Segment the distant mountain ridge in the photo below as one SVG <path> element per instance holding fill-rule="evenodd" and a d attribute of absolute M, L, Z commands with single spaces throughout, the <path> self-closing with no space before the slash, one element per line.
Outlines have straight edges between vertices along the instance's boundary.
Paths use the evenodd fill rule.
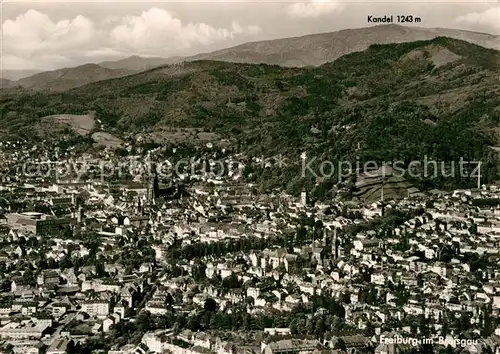
<path fill-rule="evenodd" d="M 134 56 L 117 61 L 99 63 L 99 65 L 113 69 L 144 70 L 158 66 L 174 64 L 182 61 L 211 60 L 244 63 L 261 63 L 291 67 L 318 66 L 336 59 L 346 54 L 367 49 L 372 44 L 384 44 L 410 42 L 420 40 L 429 40 L 443 36 L 466 41 L 487 48 L 500 49 L 500 36 L 463 30 L 436 28 L 411 27 L 396 25 L 380 25 L 376 26 L 354 29 L 347 29 L 338 31 L 254 42 L 250 42 L 220 50 L 186 57 L 154 58 L 146 58 Z"/>
<path fill-rule="evenodd" d="M 97 64 L 87 64 L 72 68 L 67 68 L 40 73 L 12 82 L 7 83 L 1 87 L 21 86 L 25 88 L 38 90 L 63 91 L 82 86 L 97 81 L 125 76 L 158 67 L 184 62 L 203 60 L 209 60 L 240 63 L 277 65 L 285 67 L 297 67 L 318 66 L 335 60 L 344 55 L 365 50 L 372 44 L 385 44 L 409 42 L 423 40 L 430 40 L 441 36 L 466 41 L 487 48 L 500 49 L 500 36 L 454 29 L 410 27 L 395 25 L 380 25 L 378 26 L 344 30 L 333 32 L 307 35 L 303 36 L 247 43 L 233 47 L 212 52 L 186 57 L 176 57 L 166 58 L 156 57 L 146 58 L 138 56 L 133 56 L 116 61 L 108 61 Z"/>
<path fill-rule="evenodd" d="M 7 70 L 3 69 L 5 70 L 0 70 L 0 78 L 5 79 L 11 81 L 16 81 L 26 77 L 27 77 L 46 71 L 44 70 L 31 69 L 23 70 Z"/>
<path fill-rule="evenodd" d="M 0 88 L 6 88 L 11 86 L 12 85 L 12 81 L 7 79 L 1 78 L 0 79 Z"/>
<path fill-rule="evenodd" d="M 72 68 L 67 68 L 39 73 L 19 80 L 10 85 L 20 86 L 28 89 L 54 91 L 65 91 L 91 83 L 104 80 L 121 77 L 134 73 L 133 71 L 125 69 L 111 69 L 105 68 L 96 64 L 87 64 Z"/>
<path fill-rule="evenodd" d="M 173 64 L 182 61 L 183 57 L 173 57 L 169 58 L 155 57 L 150 58 L 137 56 L 133 56 L 116 61 L 107 61 L 98 63 L 99 66 L 110 69 L 122 69 L 138 71 L 142 71 L 150 69 L 155 67 Z"/>
<path fill-rule="evenodd" d="M 317 66 L 333 61 L 346 54 L 366 50 L 371 44 L 384 44 L 410 42 L 422 40 L 429 40 L 443 36 L 466 41 L 487 48 L 500 49 L 500 36 L 461 30 L 438 28 L 409 27 L 397 25 L 381 25 L 377 26 L 355 29 L 348 29 L 334 32 L 306 35 L 305 36 L 246 43 L 238 46 L 204 54 L 199 54 L 188 58 L 185 60 L 208 60 L 227 61 L 243 63 L 261 63 L 291 67 Z"/>

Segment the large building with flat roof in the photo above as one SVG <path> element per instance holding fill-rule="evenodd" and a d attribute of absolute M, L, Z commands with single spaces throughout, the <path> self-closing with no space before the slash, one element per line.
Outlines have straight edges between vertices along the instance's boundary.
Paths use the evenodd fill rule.
<path fill-rule="evenodd" d="M 22 213 L 12 213 L 6 215 L 7 225 L 13 230 L 33 233 L 39 235 L 49 235 L 56 234 L 68 227 L 73 220 L 69 218 L 57 218 L 43 213 L 33 212 L 24 212 Z"/>
<path fill-rule="evenodd" d="M 48 325 L 41 323 L 37 324 L 31 323 L 26 324 L 22 323 L 11 322 L 0 328 L 0 338 L 5 339 L 37 339 L 41 338 L 45 334 L 46 334 L 49 327 Z"/>

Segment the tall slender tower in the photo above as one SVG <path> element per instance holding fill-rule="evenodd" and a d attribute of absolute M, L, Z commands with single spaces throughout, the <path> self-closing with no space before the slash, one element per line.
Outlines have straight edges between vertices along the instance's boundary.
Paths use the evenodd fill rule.
<path fill-rule="evenodd" d="M 480 189 L 481 189 L 481 161 L 479 161 L 478 164 L 479 164 L 478 167 L 478 173 L 477 188 Z"/>
<path fill-rule="evenodd" d="M 385 171 L 386 170 L 382 169 L 382 180 L 381 197 L 381 215 L 383 216 L 385 215 L 385 211 L 384 194 L 385 176 Z"/>
<path fill-rule="evenodd" d="M 147 201 L 149 205 L 154 204 L 155 204 L 155 182 L 157 182 L 156 179 L 157 178 L 155 174 L 155 178 L 150 180 L 148 184 L 147 193 Z"/>
<path fill-rule="evenodd" d="M 301 205 L 305 207 L 307 204 L 307 193 L 306 191 L 302 191 L 301 194 Z"/>
<path fill-rule="evenodd" d="M 384 202 L 384 184 L 385 182 L 384 173 L 382 173 L 382 180 L 381 195 L 381 201 Z"/>
<path fill-rule="evenodd" d="M 141 199 L 139 195 L 137 198 L 137 212 L 138 214 L 142 214 L 143 211 L 142 206 Z"/>
<path fill-rule="evenodd" d="M 149 180 L 147 185 L 147 189 L 145 198 L 147 203 L 149 204 L 151 203 L 152 195 L 151 197 L 152 189 L 152 185 L 151 180 Z"/>
<path fill-rule="evenodd" d="M 339 255 L 338 252 L 338 242 L 337 233 L 337 229 L 338 228 L 334 227 L 334 230 L 332 246 L 332 252 L 334 256 L 334 259 L 337 260 Z"/>
<path fill-rule="evenodd" d="M 77 222 L 80 224 L 82 222 L 83 216 L 83 210 L 81 205 L 80 205 L 77 212 Z"/>

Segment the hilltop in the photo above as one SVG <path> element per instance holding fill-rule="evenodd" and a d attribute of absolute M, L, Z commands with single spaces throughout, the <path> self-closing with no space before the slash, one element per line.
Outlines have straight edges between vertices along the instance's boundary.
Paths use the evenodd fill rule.
<path fill-rule="evenodd" d="M 120 69 L 112 69 L 104 68 L 96 64 L 87 64 L 73 68 L 69 68 L 39 73 L 19 80 L 14 82 L 14 85 L 36 90 L 59 91 L 64 91 L 93 82 L 105 80 L 112 78 L 124 76 L 132 73 L 131 71 Z"/>
<path fill-rule="evenodd" d="M 200 54 L 185 59 L 188 60 L 213 60 L 246 63 L 262 63 L 292 67 L 317 66 L 330 62 L 346 54 L 366 50 L 371 44 L 385 44 L 410 42 L 422 40 L 431 40 L 435 38 L 444 36 L 469 42 L 487 48 L 500 49 L 500 36 L 461 30 L 438 28 L 411 27 L 390 24 L 356 29 L 347 29 L 334 32 L 307 35 L 303 36 L 247 43 L 237 46 L 205 54 Z"/>
<path fill-rule="evenodd" d="M 7 79 L 1 78 L 0 79 L 0 89 L 5 88 L 7 88 L 11 86 L 12 85 L 12 81 Z"/>
<path fill-rule="evenodd" d="M 102 124 L 102 129 L 118 135 L 136 134 L 168 144 L 178 143 L 197 144 L 211 139 L 215 142 L 227 141 L 234 149 L 256 156 L 281 154 L 295 159 L 304 151 L 318 159 L 376 161 L 422 159 L 424 155 L 443 161 L 457 161 L 461 158 L 485 160 L 485 178 L 495 178 L 495 157 L 490 147 L 500 145 L 495 134 L 500 123 L 498 77 L 500 70 L 500 52 L 453 39 L 441 37 L 428 41 L 370 46 L 367 50 L 349 54 L 317 68 L 287 68 L 279 66 L 242 64 L 208 61 L 190 62 L 156 68 L 133 75 L 93 83 L 62 93 L 31 93 L 7 90 L 2 101 L 0 127 L 12 134 L 21 132 L 28 134 L 31 127 L 42 117 L 57 114 L 86 114 L 93 111 Z M 278 171 L 262 171 L 267 184 L 287 182 L 287 188 L 295 190 L 305 183 L 297 174 L 297 165 Z M 192 136 L 201 134 L 203 139 L 191 140 Z"/>
<path fill-rule="evenodd" d="M 124 69 L 134 71 L 142 71 L 150 69 L 155 67 L 173 64 L 177 63 L 183 60 L 181 57 L 164 58 L 158 57 L 153 57 L 151 58 L 134 55 L 127 58 L 115 61 L 110 61 L 102 62 L 98 63 L 99 66 L 110 69 Z"/>
<path fill-rule="evenodd" d="M 384 44 L 410 42 L 420 40 L 429 40 L 442 36 L 466 41 L 487 48 L 500 49 L 500 36 L 455 29 L 412 27 L 391 24 L 355 29 L 348 29 L 332 32 L 245 43 L 240 45 L 216 51 L 186 57 L 156 58 L 145 58 L 138 56 L 133 56 L 117 61 L 98 63 L 102 66 L 113 69 L 144 70 L 159 66 L 177 63 L 184 61 L 211 60 L 242 63 L 261 63 L 291 67 L 317 66 L 333 61 L 342 56 L 350 53 L 365 50 L 372 44 Z"/>
<path fill-rule="evenodd" d="M 6 79 L 10 81 L 16 81 L 26 77 L 34 75 L 44 71 L 44 70 L 31 69 L 25 70 L 10 70 L 0 69 L 0 76 L 2 79 Z"/>
<path fill-rule="evenodd" d="M 11 85 L 38 90 L 64 91 L 97 81 L 120 77 L 162 66 L 185 62 L 204 60 L 257 64 L 261 63 L 289 67 L 296 67 L 319 66 L 333 61 L 346 54 L 366 50 L 370 45 L 409 42 L 420 40 L 429 40 L 442 36 L 462 40 L 488 48 L 500 49 L 500 36 L 453 29 L 409 27 L 397 25 L 381 25 L 377 26 L 355 29 L 348 29 L 335 32 L 315 34 L 303 36 L 247 43 L 213 52 L 186 57 L 173 57 L 169 58 L 133 56 L 119 60 L 102 62 L 40 73 L 31 71 L 2 71 L 3 77 L 15 82 Z"/>

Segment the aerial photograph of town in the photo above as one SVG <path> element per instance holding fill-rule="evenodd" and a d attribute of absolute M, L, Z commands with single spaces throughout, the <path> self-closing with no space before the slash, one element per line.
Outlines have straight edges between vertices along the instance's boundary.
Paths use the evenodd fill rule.
<path fill-rule="evenodd" d="M 255 0 L 143 1 L 5 0 L 0 3 L 0 354 L 459 354 L 500 354 L 500 3 L 496 0 L 449 1 Z"/>

